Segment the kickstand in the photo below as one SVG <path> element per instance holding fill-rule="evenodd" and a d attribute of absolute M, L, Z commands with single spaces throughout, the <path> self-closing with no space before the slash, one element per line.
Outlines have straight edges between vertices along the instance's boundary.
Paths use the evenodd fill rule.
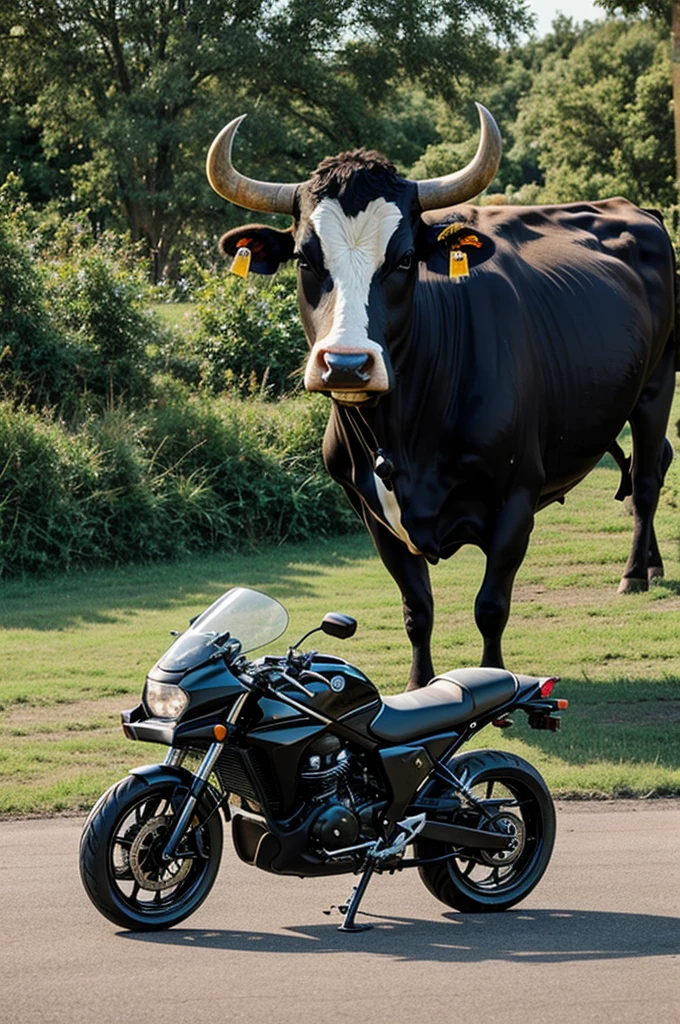
<path fill-rule="evenodd" d="M 358 911 L 359 905 L 375 868 L 375 861 L 369 860 L 368 864 L 358 883 L 354 888 L 351 896 L 347 904 L 337 908 L 346 913 L 343 922 L 337 929 L 344 932 L 356 932 L 370 929 L 374 926 L 369 923 L 363 923 L 359 924 L 355 923 L 355 917 Z"/>

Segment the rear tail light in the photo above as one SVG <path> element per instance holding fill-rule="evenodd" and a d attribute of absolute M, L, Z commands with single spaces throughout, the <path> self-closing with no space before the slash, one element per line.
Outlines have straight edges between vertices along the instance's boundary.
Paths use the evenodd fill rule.
<path fill-rule="evenodd" d="M 554 688 L 559 680 L 559 678 L 557 677 L 546 679 L 541 685 L 540 690 L 540 695 L 545 698 L 550 697 Z"/>

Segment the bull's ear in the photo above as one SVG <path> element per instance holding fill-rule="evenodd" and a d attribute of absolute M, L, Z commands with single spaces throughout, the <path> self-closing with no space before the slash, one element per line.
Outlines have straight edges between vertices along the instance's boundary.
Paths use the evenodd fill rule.
<path fill-rule="evenodd" d="M 225 234 L 219 242 L 219 249 L 226 256 L 234 257 L 239 249 L 246 248 L 251 252 L 250 270 L 256 273 L 272 275 L 281 264 L 292 259 L 294 250 L 294 241 L 292 227 L 286 230 L 280 230 L 264 225 L 247 225 L 232 230 Z"/>
<path fill-rule="evenodd" d="M 416 252 L 418 260 L 426 263 L 430 271 L 444 275 L 449 275 L 449 254 L 451 250 L 463 252 L 467 256 L 469 266 L 474 267 L 490 258 L 495 253 L 495 245 L 492 239 L 478 231 L 475 227 L 467 224 L 456 215 L 439 223 L 429 223 L 422 218 L 416 240 Z"/>

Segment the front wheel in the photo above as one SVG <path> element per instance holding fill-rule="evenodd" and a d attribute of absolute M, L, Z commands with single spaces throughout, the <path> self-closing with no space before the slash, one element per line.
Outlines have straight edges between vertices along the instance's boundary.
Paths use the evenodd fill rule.
<path fill-rule="evenodd" d="M 164 929 L 178 923 L 194 912 L 208 895 L 219 869 L 222 849 L 222 824 L 219 812 L 211 813 L 212 808 L 205 798 L 198 803 L 187 834 L 173 860 L 163 861 L 162 852 L 169 839 L 186 790 L 170 780 L 149 782 L 140 777 L 131 775 L 112 786 L 98 801 L 86 821 L 80 843 L 80 871 L 83 884 L 94 905 L 103 915 L 116 924 L 134 930 Z"/>
<path fill-rule="evenodd" d="M 448 765 L 455 775 L 464 781 L 476 802 L 460 808 L 448 817 L 447 823 L 504 832 L 514 837 L 509 850 L 487 851 L 458 848 L 434 840 L 420 839 L 414 844 L 417 858 L 430 859 L 452 853 L 450 859 L 420 866 L 419 873 L 428 890 L 440 901 L 460 911 L 469 912 L 503 911 L 527 896 L 543 876 L 550 859 L 555 839 L 555 814 L 553 802 L 544 780 L 533 766 L 518 756 L 499 751 L 483 750 L 463 754 Z M 433 795 L 447 795 L 446 784 L 438 781 L 433 784 Z"/>

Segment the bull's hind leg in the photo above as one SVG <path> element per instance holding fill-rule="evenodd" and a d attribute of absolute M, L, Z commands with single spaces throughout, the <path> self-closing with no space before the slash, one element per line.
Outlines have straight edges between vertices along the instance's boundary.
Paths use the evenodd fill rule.
<path fill-rule="evenodd" d="M 629 419 L 633 438 L 633 451 L 631 477 L 634 518 L 634 531 L 632 549 L 619 588 L 619 594 L 647 590 L 649 578 L 663 574 L 663 567 L 654 530 L 654 520 L 660 489 L 672 457 L 672 449 L 665 435 L 674 389 L 674 351 L 670 346 L 643 392 Z"/>
<path fill-rule="evenodd" d="M 662 578 L 664 575 L 663 563 L 659 549 L 655 533 L 654 526 L 652 525 L 650 540 L 649 558 L 648 565 L 648 578 L 650 581 L 656 578 Z M 662 485 L 668 469 L 673 459 L 674 455 L 672 446 L 668 438 L 664 438 L 664 444 L 661 457 L 661 467 Z"/>

